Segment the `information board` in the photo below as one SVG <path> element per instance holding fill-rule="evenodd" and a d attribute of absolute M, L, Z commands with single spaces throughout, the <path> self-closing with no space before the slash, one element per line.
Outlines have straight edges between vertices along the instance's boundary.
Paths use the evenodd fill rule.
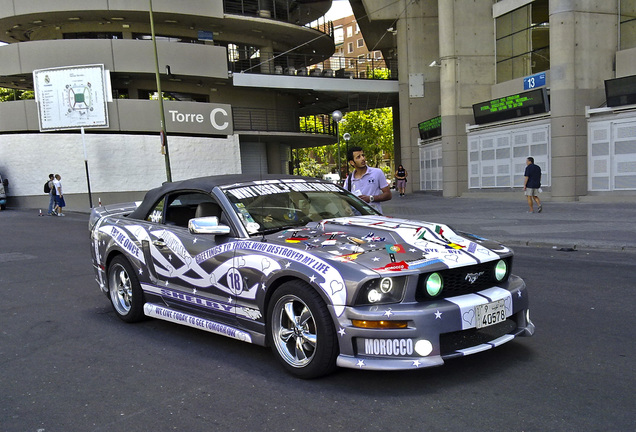
<path fill-rule="evenodd" d="M 38 109 L 40 131 L 48 131 L 100 127 L 108 127 L 107 97 L 104 70 L 104 65 L 81 65 L 37 70 L 33 71 L 34 87 Z"/>
<path fill-rule="evenodd" d="M 441 127 L 441 116 L 438 116 L 427 120 L 423 122 L 418 123 L 419 134 L 421 139 L 424 140 L 430 139 L 439 136 L 441 136 L 442 132 Z"/>
<path fill-rule="evenodd" d="M 636 104 L 636 76 L 634 75 L 613 79 L 605 80 L 605 89 L 607 106 L 610 107 L 630 105 Z"/>
<path fill-rule="evenodd" d="M 549 108 L 547 93 L 545 88 L 540 88 L 529 91 L 504 97 L 473 105 L 473 111 L 476 124 L 482 124 L 548 112 Z"/>

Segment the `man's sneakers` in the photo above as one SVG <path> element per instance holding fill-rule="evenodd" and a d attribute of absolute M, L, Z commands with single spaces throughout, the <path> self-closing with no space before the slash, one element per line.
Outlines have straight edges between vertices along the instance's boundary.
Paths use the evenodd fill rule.
<path fill-rule="evenodd" d="M 541 203 L 538 207 L 538 208 L 537 212 L 540 213 L 542 212 L 542 206 Z"/>

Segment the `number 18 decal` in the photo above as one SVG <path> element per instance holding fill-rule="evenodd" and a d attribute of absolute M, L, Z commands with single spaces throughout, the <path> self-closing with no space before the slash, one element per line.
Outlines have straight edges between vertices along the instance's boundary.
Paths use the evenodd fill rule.
<path fill-rule="evenodd" d="M 227 282 L 229 287 L 235 295 L 239 295 L 243 292 L 244 286 L 242 277 L 238 269 L 233 267 L 228 270 L 226 276 Z"/>

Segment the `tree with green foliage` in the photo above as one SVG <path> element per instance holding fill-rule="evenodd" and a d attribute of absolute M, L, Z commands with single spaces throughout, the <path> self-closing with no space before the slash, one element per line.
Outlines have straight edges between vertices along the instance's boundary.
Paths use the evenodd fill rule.
<path fill-rule="evenodd" d="M 351 137 L 348 143 L 345 143 L 345 147 L 358 146 L 363 147 L 367 161 L 370 166 L 378 167 L 382 161 L 385 153 L 391 155 L 393 154 L 393 117 L 391 108 L 380 108 L 370 110 L 349 112 L 345 115 L 340 125 L 341 141 L 343 133 L 349 133 Z"/>
<path fill-rule="evenodd" d="M 35 99 L 34 92 L 29 90 L 20 90 L 5 88 L 0 87 L 0 102 L 12 101 L 16 100 L 20 100 Z"/>
<path fill-rule="evenodd" d="M 347 148 L 354 146 L 363 147 L 369 166 L 379 167 L 386 153 L 393 159 L 393 117 L 391 108 L 380 108 L 370 110 L 350 112 L 344 115 L 338 127 L 339 139 L 332 145 L 308 148 L 301 148 L 294 151 L 294 160 L 296 164 L 296 174 L 317 177 L 334 171 L 338 164 L 337 158 L 339 144 L 342 171 L 341 176 L 345 174 L 347 163 Z M 323 134 L 328 123 L 320 122 L 316 123 L 313 119 L 301 118 L 301 130 L 306 131 L 310 130 Z M 391 167 L 382 167 L 386 174 L 390 176 Z M 344 133 L 349 133 L 350 138 L 347 142 L 344 138 Z"/>

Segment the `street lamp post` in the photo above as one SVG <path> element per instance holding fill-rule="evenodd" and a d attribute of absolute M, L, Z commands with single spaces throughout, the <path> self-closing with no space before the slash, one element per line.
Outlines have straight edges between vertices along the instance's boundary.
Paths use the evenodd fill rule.
<path fill-rule="evenodd" d="M 348 143 L 351 137 L 350 133 L 346 132 L 348 133 L 343 134 L 343 139 L 345 140 L 346 144 L 346 156 L 348 159 Z M 349 170 L 349 161 L 346 161 L 346 174 L 347 178 L 349 174 L 348 168 Z"/>
<path fill-rule="evenodd" d="M 342 120 L 343 116 L 342 112 L 338 110 L 334 110 L 332 114 L 332 117 L 336 124 L 337 146 L 337 156 L 338 176 L 340 177 L 342 173 L 341 168 L 340 142 L 339 129 L 339 122 Z"/>
<path fill-rule="evenodd" d="M 155 71 L 160 111 L 161 127 L 160 135 L 161 139 L 161 148 L 165 158 L 166 176 L 168 182 L 172 182 L 172 178 L 168 145 L 168 141 L 165 124 L 165 116 L 160 78 L 158 58 L 157 47 L 154 26 L 152 0 L 149 0 L 150 23 L 152 42 L 153 40 L 155 63 Z"/>

